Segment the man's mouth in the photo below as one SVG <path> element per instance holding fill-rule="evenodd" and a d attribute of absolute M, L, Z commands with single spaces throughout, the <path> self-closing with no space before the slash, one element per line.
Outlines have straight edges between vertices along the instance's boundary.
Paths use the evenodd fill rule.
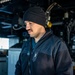
<path fill-rule="evenodd" d="M 33 30 L 28 30 L 28 33 L 31 33 L 32 31 Z"/>

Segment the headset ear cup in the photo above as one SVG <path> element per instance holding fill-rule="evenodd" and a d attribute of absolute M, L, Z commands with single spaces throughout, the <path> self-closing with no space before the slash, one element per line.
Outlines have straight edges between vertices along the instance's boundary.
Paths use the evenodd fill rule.
<path fill-rule="evenodd" d="M 48 28 L 51 28 L 52 26 L 52 24 L 49 20 L 47 23 Z"/>
<path fill-rule="evenodd" d="M 52 27 L 52 23 L 50 22 L 50 18 L 51 18 L 49 14 L 48 14 L 46 18 L 46 28 L 51 28 Z M 48 17 L 48 15 L 49 15 L 49 16 Z"/>

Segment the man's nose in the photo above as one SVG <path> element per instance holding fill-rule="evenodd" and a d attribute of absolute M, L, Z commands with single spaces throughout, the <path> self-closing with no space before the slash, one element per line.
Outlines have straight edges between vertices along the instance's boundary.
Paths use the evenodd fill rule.
<path fill-rule="evenodd" d="M 26 24 L 26 30 L 29 30 L 30 29 L 30 25 L 28 24 Z"/>

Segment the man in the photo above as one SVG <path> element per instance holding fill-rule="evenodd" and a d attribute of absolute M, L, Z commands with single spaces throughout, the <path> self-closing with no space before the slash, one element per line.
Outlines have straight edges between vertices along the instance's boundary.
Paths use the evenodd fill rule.
<path fill-rule="evenodd" d="M 52 33 L 52 30 L 46 30 L 45 26 L 46 24 L 46 19 L 45 12 L 41 9 L 43 8 L 37 7 L 32 7 L 28 9 L 24 14 L 23 19 L 26 26 L 26 31 L 27 29 L 29 36 L 30 34 L 31 39 L 28 39 L 24 44 L 22 48 L 22 50 L 20 54 L 19 59 L 17 62 L 16 66 L 15 75 L 73 75 L 72 62 L 70 55 L 68 51 L 68 49 L 65 43 L 63 43 L 65 42 L 61 40 Z"/>

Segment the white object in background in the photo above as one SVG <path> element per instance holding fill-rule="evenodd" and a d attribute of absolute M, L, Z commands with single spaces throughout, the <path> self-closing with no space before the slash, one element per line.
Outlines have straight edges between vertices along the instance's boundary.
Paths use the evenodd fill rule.
<path fill-rule="evenodd" d="M 21 48 L 10 48 L 8 51 L 8 75 L 15 75 L 15 66 L 17 61 L 19 57 L 20 51 L 21 53 Z"/>

